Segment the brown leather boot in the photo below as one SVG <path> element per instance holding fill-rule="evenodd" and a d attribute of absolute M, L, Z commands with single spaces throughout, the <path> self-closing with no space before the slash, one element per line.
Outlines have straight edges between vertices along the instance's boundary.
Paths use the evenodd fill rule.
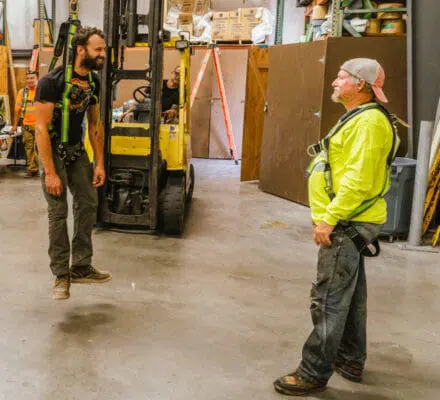
<path fill-rule="evenodd" d="M 326 385 L 320 385 L 305 381 L 296 371 L 292 373 L 287 375 L 279 378 L 274 382 L 274 387 L 276 391 L 283 394 L 291 396 L 302 396 L 308 394 L 321 392 L 326 389 Z"/>
<path fill-rule="evenodd" d="M 52 298 L 55 300 L 65 300 L 69 298 L 70 296 L 70 275 L 60 277 L 56 277 L 55 281 L 54 281 Z"/>
<path fill-rule="evenodd" d="M 104 283 L 109 281 L 112 279 L 112 275 L 108 272 L 99 270 L 91 266 L 72 268 L 70 274 L 72 283 Z"/>

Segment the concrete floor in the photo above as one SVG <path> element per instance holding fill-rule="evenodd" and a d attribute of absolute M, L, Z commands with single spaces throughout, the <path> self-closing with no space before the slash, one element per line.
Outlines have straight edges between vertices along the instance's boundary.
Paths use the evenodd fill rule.
<path fill-rule="evenodd" d="M 71 300 L 59 303 L 50 299 L 52 279 L 48 267 L 45 205 L 38 180 L 24 180 L 21 172 L 0 171 L 0 239 L 2 254 L 0 289 L 0 399 L 139 400 L 267 400 L 284 398 L 273 391 L 272 380 L 294 369 L 299 362 L 302 345 L 311 329 L 308 295 L 315 272 L 316 246 L 312 243 L 308 209 L 261 192 L 255 183 L 239 184 L 239 168 L 229 161 L 195 160 L 197 183 L 186 232 L 182 239 L 98 231 L 95 236 L 95 266 L 112 271 L 114 278 L 110 284 L 73 286 Z M 349 383 L 336 375 L 329 381 L 329 390 L 313 398 L 339 400 L 439 399 L 440 387 L 440 327 L 438 307 L 440 295 L 440 263 L 438 254 L 404 252 L 394 244 L 385 244 L 380 259 L 368 260 L 369 304 L 369 357 L 364 384 Z"/>

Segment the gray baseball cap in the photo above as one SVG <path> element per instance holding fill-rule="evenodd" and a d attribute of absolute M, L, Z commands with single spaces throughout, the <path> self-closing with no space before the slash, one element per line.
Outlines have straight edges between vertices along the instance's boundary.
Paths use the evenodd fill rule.
<path fill-rule="evenodd" d="M 388 103 L 388 100 L 384 93 L 382 89 L 384 85 L 385 79 L 385 73 L 383 67 L 379 64 L 377 60 L 366 58 L 356 58 L 347 61 L 341 66 L 341 70 L 343 70 L 347 72 L 351 75 L 360 79 L 364 80 L 371 85 L 375 95 L 378 100 L 384 103 Z"/>

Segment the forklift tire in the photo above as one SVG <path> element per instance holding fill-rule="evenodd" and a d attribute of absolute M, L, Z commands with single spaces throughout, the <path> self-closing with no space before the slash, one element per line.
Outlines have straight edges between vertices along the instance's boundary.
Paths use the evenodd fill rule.
<path fill-rule="evenodd" d="M 187 203 L 191 202 L 193 195 L 194 188 L 195 184 L 195 172 L 194 167 L 191 163 L 190 166 L 190 183 L 186 199 Z"/>
<path fill-rule="evenodd" d="M 185 221 L 186 191 L 185 177 L 168 177 L 167 182 L 160 195 L 160 208 L 159 206 L 160 214 L 160 224 L 163 231 L 165 234 L 179 235 L 183 233 Z"/>

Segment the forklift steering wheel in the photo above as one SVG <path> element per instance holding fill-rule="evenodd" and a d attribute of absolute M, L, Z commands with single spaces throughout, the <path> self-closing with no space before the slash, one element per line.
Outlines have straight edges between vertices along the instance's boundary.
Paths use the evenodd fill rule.
<path fill-rule="evenodd" d="M 137 88 L 136 88 L 133 93 L 133 97 L 137 103 L 142 103 L 146 100 L 145 99 L 149 97 L 149 92 L 148 92 L 150 88 L 149 86 L 141 86 Z"/>

